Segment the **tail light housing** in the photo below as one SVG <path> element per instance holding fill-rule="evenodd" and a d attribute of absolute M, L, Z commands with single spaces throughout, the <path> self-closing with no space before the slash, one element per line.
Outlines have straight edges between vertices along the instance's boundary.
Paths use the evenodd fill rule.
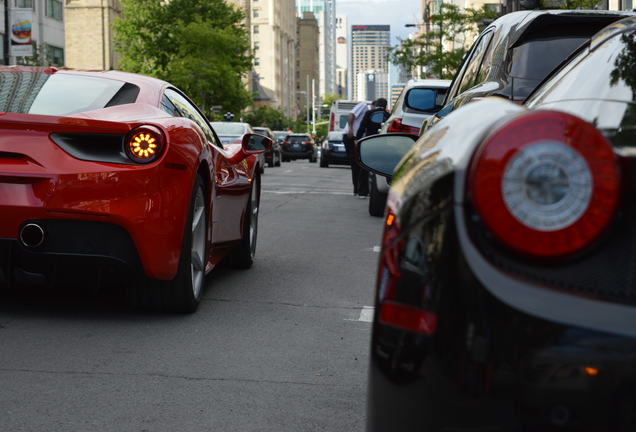
<path fill-rule="evenodd" d="M 382 252 L 378 272 L 378 306 L 377 319 L 380 324 L 427 335 L 433 335 L 437 328 L 437 315 L 433 312 L 415 305 L 406 304 L 397 300 L 397 292 L 402 274 L 401 260 L 405 247 L 405 241 L 402 237 L 399 224 L 396 215 L 388 208 L 385 223 Z"/>
<path fill-rule="evenodd" d="M 418 135 L 420 128 L 407 125 L 403 124 L 402 119 L 396 118 L 390 122 L 387 129 L 387 132 L 399 132 L 413 134 Z"/>
<path fill-rule="evenodd" d="M 163 134 L 157 127 L 149 125 L 145 125 L 136 128 L 130 131 L 125 138 L 124 144 L 126 155 L 134 162 L 141 164 L 148 164 L 158 160 L 163 152 L 165 144 Z"/>
<path fill-rule="evenodd" d="M 331 112 L 330 117 L 329 127 L 329 131 L 334 131 L 335 123 L 335 113 L 333 112 Z"/>
<path fill-rule="evenodd" d="M 574 116 L 565 113 L 549 111 L 537 111 L 516 118 L 487 137 L 473 156 L 468 177 L 468 192 L 477 212 L 488 229 L 506 246 L 521 253 L 544 258 L 564 256 L 581 250 L 596 240 L 612 220 L 619 202 L 620 174 L 616 157 L 610 144 L 594 126 Z"/>

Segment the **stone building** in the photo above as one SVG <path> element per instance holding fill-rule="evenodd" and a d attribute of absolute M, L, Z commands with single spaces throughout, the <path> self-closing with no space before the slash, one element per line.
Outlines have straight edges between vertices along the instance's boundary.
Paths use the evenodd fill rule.
<path fill-rule="evenodd" d="M 319 48 L 319 40 L 320 36 L 318 23 L 314 14 L 310 12 L 304 12 L 302 18 L 298 18 L 297 27 L 297 53 L 296 80 L 297 107 L 298 111 L 303 111 L 312 105 L 311 99 L 312 91 L 319 94 L 320 82 L 320 63 L 317 55 Z"/>
<path fill-rule="evenodd" d="M 121 15 L 121 7 L 118 0 L 64 0 L 65 54 L 66 66 L 79 69 L 109 70 L 117 68 L 118 57 L 113 46 L 113 32 L 112 28 L 114 21 Z"/>

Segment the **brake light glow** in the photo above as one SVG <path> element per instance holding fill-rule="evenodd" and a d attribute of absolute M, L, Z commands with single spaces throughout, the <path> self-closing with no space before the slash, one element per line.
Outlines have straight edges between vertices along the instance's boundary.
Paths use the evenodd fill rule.
<path fill-rule="evenodd" d="M 468 181 L 468 190 L 477 211 L 490 231 L 505 245 L 522 253 L 543 257 L 555 257 L 570 254 L 584 248 L 597 239 L 613 218 L 619 198 L 620 173 L 612 147 L 594 126 L 574 116 L 560 112 L 536 111 L 516 118 L 486 138 L 476 152 L 471 163 Z"/>
<path fill-rule="evenodd" d="M 126 143 L 125 147 L 127 156 L 136 163 L 146 164 L 155 161 L 160 155 L 163 149 L 163 136 L 160 130 L 153 126 L 146 125 L 136 128 L 129 133 L 126 139 Z"/>
<path fill-rule="evenodd" d="M 430 335 L 434 334 L 437 328 L 437 315 L 430 311 L 403 304 L 390 301 L 386 301 L 380 306 L 379 313 L 379 321 L 383 324 L 401 328 L 419 333 Z"/>
<path fill-rule="evenodd" d="M 418 135 L 419 133 L 419 128 L 403 124 L 401 118 L 396 118 L 390 122 L 387 129 L 387 132 L 397 132 L 408 133 Z"/>

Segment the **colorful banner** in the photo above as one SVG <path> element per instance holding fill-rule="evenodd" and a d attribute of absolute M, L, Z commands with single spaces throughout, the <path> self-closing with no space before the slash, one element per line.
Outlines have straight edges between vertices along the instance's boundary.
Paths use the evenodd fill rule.
<path fill-rule="evenodd" d="M 16 8 L 10 9 L 9 22 L 11 31 L 10 44 L 10 55 L 16 57 L 33 56 L 32 38 L 32 29 L 33 11 L 29 8 Z"/>

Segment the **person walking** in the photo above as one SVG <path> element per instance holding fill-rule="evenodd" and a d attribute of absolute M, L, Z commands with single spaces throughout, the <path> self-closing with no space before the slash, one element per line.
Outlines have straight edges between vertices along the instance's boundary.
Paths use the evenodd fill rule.
<path fill-rule="evenodd" d="M 389 116 L 387 110 L 387 100 L 383 98 L 380 98 L 372 102 L 371 109 L 365 113 L 355 138 L 356 141 L 364 137 L 374 135 L 378 133 L 383 122 L 386 121 Z M 358 184 L 357 188 L 359 198 L 366 198 L 369 193 L 369 172 L 363 168 L 359 168 L 358 177 Z"/>
<path fill-rule="evenodd" d="M 360 168 L 355 159 L 355 138 L 365 113 L 369 110 L 369 108 L 366 102 L 361 102 L 356 104 L 349 114 L 347 123 L 344 130 L 343 139 L 349 163 L 351 168 L 353 188 L 353 196 L 358 195 L 358 179 L 360 171 Z M 368 185 L 367 190 L 366 194 L 368 194 Z"/>

